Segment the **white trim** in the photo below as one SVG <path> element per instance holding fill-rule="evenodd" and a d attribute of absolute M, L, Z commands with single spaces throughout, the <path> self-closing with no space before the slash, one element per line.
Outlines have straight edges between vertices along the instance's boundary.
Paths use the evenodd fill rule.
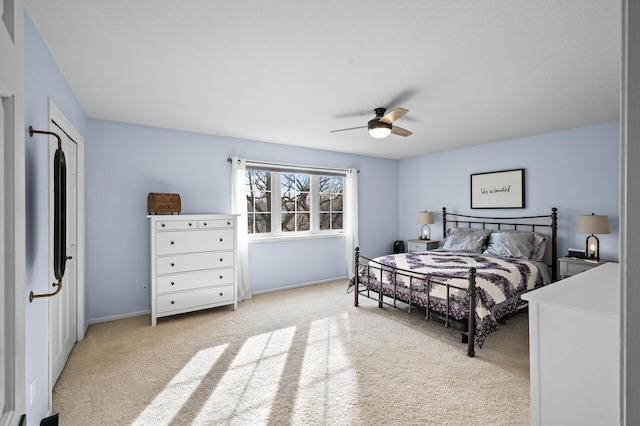
<path fill-rule="evenodd" d="M 348 169 L 333 168 L 313 166 L 308 166 L 264 161 L 252 160 L 246 160 L 246 168 L 283 172 L 285 173 L 290 172 L 296 173 L 297 172 L 322 175 L 333 175 L 346 176 Z"/>
<path fill-rule="evenodd" d="M 316 285 L 331 282 L 345 280 L 348 278 L 344 275 L 343 277 L 331 278 L 323 280 L 304 283 L 287 286 L 280 287 L 266 290 L 256 291 L 252 291 L 253 295 L 265 294 L 270 293 L 298 288 Z"/>
<path fill-rule="evenodd" d="M 1 333 L 6 345 L 3 352 L 7 373 L 5 377 L 5 397 L 0 408 L 0 426 L 17 426 L 26 410 L 25 398 L 26 356 L 26 331 L 27 327 L 25 312 L 28 301 L 26 295 L 26 214 L 25 189 L 24 62 L 23 6 L 22 0 L 11 0 L 11 11 L 6 7 L 2 10 L 6 20 L 11 20 L 12 24 L 11 34 L 5 30 L 0 31 L 0 98 L 9 98 L 4 105 L 11 110 L 9 120 L 4 120 L 4 131 L 0 138 L 0 147 L 4 152 L 0 173 L 4 173 L 3 192 L 4 203 L 0 223 L 5 231 L 2 241 L 5 249 L 5 257 L 4 270 L 0 277 L 3 283 L 0 289 L 6 293 L 5 306 L 0 307 L 6 320 L 5 326 L 9 334 Z"/>
<path fill-rule="evenodd" d="M 144 311 L 139 311 L 123 314 L 91 319 L 89 321 L 89 325 L 107 322 L 139 316 L 146 315 L 150 315 L 151 311 L 149 310 L 142 310 Z"/>
<path fill-rule="evenodd" d="M 316 285 L 336 281 L 347 280 L 346 276 L 343 277 L 331 278 L 323 280 L 304 283 L 289 286 L 285 286 L 256 292 L 252 291 L 252 295 L 265 294 L 286 290 Z M 150 315 L 150 310 L 145 310 L 111 316 L 89 319 L 89 325 L 91 325 L 134 317 L 146 315 Z"/>
<path fill-rule="evenodd" d="M 621 417 L 620 425 L 640 425 L 640 407 L 637 402 L 640 395 L 640 363 L 637 355 L 640 348 L 640 313 L 637 308 L 640 298 L 638 287 L 638 276 L 640 276 L 640 247 L 636 242 L 636 235 L 639 228 L 637 214 L 640 209 L 640 189 L 632 182 L 637 182 L 640 172 L 637 166 L 640 155 L 640 124 L 637 119 L 640 114 L 640 89 L 638 85 L 638 79 L 640 48 L 640 28 L 637 24 L 640 13 L 640 7 L 636 1 L 622 0 L 622 59 L 621 74 L 620 155 L 620 220 L 619 224 L 620 246 L 621 305 L 620 398 Z"/>
<path fill-rule="evenodd" d="M 271 235 L 269 234 L 255 234 L 249 235 L 248 243 L 278 242 L 306 240 L 324 238 L 332 238 L 345 237 L 346 233 L 344 231 L 336 232 L 319 232 L 317 233 L 296 233 L 293 235 L 280 234 L 277 236 L 270 236 L 260 237 L 260 235 Z"/>

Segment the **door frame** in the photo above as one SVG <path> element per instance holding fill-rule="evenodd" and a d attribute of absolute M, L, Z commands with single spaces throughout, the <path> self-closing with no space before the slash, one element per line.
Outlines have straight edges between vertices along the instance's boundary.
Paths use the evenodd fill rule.
<path fill-rule="evenodd" d="M 3 104 L 2 112 L 4 116 L 3 132 L 0 136 L 0 148 L 3 152 L 2 164 L 4 205 L 0 218 L 0 225 L 4 230 L 4 238 L 0 243 L 4 245 L 4 269 L 1 274 L 0 290 L 5 292 L 4 306 L 0 306 L 6 321 L 1 335 L 6 339 L 2 357 L 6 367 L 4 380 L 4 397 L 0 404 L 0 426 L 14 426 L 19 424 L 24 417 L 26 405 L 25 379 L 26 365 L 26 306 L 28 302 L 26 294 L 26 240 L 25 225 L 26 221 L 25 150 L 24 61 L 23 0 L 3 0 L 3 15 L 0 23 L 0 100 Z"/>
<path fill-rule="evenodd" d="M 48 124 L 49 131 L 59 133 L 61 128 L 77 145 L 77 206 L 76 224 L 77 248 L 75 260 L 77 271 L 76 283 L 77 287 L 76 296 L 76 340 L 80 341 L 84 339 L 86 327 L 85 314 L 85 199 L 84 192 L 85 152 L 84 140 L 81 135 L 49 97 L 48 104 L 49 117 Z M 53 371 L 52 361 L 52 342 L 51 337 L 53 329 L 52 309 L 48 309 L 49 313 L 48 330 L 49 335 L 48 352 L 49 409 L 52 410 Z M 54 203 L 53 197 L 49 195 L 49 265 L 53 265 L 53 255 Z M 49 165 L 53 164 L 57 144 L 50 143 L 49 148 Z M 49 194 L 53 194 L 54 185 L 52 169 L 49 171 Z M 50 267 L 49 276 L 50 281 L 55 282 L 54 271 Z"/>
<path fill-rule="evenodd" d="M 0 145 L 3 154 L 1 158 L 3 171 L 2 192 L 5 201 L 0 217 L 0 225 L 3 229 L 4 260 L 0 278 L 0 291 L 5 292 L 4 306 L 1 306 L 3 313 L 7 313 L 2 332 L 13 336 L 5 342 L 3 357 L 5 365 L 4 399 L 0 403 L 0 425 L 17 425 L 25 408 L 24 392 L 25 362 L 25 306 L 26 300 L 24 286 L 24 256 L 13 255 L 25 250 L 25 241 L 19 227 L 23 223 L 24 211 L 20 189 L 24 190 L 24 181 L 17 168 L 21 163 L 17 159 L 17 153 L 24 152 L 18 142 L 16 131 L 17 124 L 22 117 L 17 108 L 21 106 L 19 99 L 5 83 L 0 74 L 0 101 L 4 104 L 0 111 L 4 115 Z"/>

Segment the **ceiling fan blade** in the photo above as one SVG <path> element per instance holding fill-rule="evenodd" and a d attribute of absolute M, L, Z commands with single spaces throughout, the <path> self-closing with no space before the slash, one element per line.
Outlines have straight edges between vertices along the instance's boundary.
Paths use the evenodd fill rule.
<path fill-rule="evenodd" d="M 392 126 L 391 131 L 391 133 L 396 135 L 406 137 L 412 135 L 412 132 L 409 131 L 403 128 L 396 126 Z"/>
<path fill-rule="evenodd" d="M 405 115 L 408 111 L 407 109 L 401 108 L 397 108 L 387 113 L 381 118 L 380 117 L 380 121 L 391 124 L 392 123 L 399 118 Z"/>
<path fill-rule="evenodd" d="M 339 132 L 352 130 L 366 128 L 369 126 L 361 126 L 357 127 L 347 128 L 335 130 L 330 131 L 331 133 L 335 132 Z"/>
<path fill-rule="evenodd" d="M 405 104 L 408 100 L 416 95 L 418 91 L 415 89 L 407 89 L 397 95 L 392 99 L 385 104 L 390 108 L 399 105 Z"/>

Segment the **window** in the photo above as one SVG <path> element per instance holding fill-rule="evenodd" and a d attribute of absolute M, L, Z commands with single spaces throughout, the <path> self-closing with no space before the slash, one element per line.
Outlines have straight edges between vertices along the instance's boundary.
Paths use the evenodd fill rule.
<path fill-rule="evenodd" d="M 271 236 L 338 233 L 343 232 L 343 208 L 344 176 L 317 174 L 311 171 L 281 170 L 276 171 L 247 167 L 246 176 L 247 209 L 248 217 L 248 233 L 257 236 Z"/>
<path fill-rule="evenodd" d="M 310 226 L 311 202 L 310 174 L 281 173 L 281 232 L 291 232 L 310 231 Z"/>
<path fill-rule="evenodd" d="M 320 230 L 328 230 L 343 229 L 343 198 L 344 178 L 340 177 L 324 176 L 319 176 L 319 218 Z"/>
<path fill-rule="evenodd" d="M 272 209 L 271 186 L 271 172 L 258 170 L 252 170 L 246 169 L 246 183 L 248 223 L 248 233 L 252 234 L 271 233 L 271 213 Z"/>

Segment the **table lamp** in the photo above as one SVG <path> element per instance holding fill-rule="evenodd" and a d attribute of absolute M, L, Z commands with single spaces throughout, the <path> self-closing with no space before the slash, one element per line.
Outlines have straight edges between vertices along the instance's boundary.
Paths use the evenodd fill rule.
<path fill-rule="evenodd" d="M 607 215 L 596 215 L 592 213 L 591 215 L 580 215 L 578 221 L 577 232 L 582 233 L 591 234 L 586 239 L 586 250 L 585 248 L 586 257 L 590 259 L 599 260 L 599 239 L 593 234 L 610 234 L 611 232 Z"/>
<path fill-rule="evenodd" d="M 418 223 L 423 225 L 421 229 L 420 240 L 430 240 L 430 229 L 429 224 L 434 224 L 434 216 L 433 212 L 425 211 L 419 212 Z"/>

